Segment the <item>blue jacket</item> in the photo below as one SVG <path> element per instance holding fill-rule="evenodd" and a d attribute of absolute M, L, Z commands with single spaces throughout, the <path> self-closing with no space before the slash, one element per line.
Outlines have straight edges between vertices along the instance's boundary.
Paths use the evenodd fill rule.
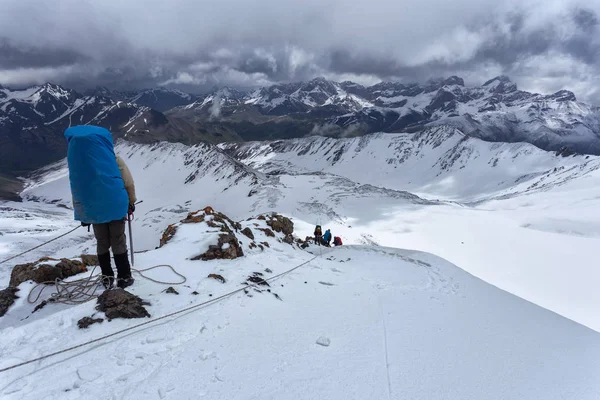
<path fill-rule="evenodd" d="M 326 242 L 329 242 L 331 239 L 331 233 L 329 229 L 327 230 L 326 231 L 324 235 L 323 238 Z"/>
<path fill-rule="evenodd" d="M 98 224 L 121 219 L 127 215 L 129 199 L 116 159 L 112 137 L 111 133 L 106 129 L 95 126 L 83 125 L 71 127 L 65 130 L 64 135 L 68 143 L 67 160 L 69 171 L 69 177 L 72 194 L 75 220 L 87 223 Z"/>

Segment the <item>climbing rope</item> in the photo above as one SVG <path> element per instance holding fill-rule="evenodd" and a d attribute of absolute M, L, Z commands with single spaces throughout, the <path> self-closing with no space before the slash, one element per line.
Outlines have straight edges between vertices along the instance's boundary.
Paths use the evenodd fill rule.
<path fill-rule="evenodd" d="M 29 294 L 27 299 L 30 304 L 37 303 L 45 290 L 50 287 L 55 287 L 55 292 L 51 294 L 49 299 L 45 300 L 47 302 L 75 305 L 81 304 L 97 298 L 100 294 L 96 294 L 98 290 L 103 289 L 102 280 L 109 277 L 102 275 L 94 275 L 95 266 L 91 273 L 88 277 L 76 280 L 68 281 L 63 281 L 59 280 L 42 282 L 33 287 Z M 180 285 L 186 282 L 187 278 L 175 270 L 171 265 L 166 264 L 162 264 L 143 269 L 130 269 L 136 273 L 148 280 L 155 283 L 167 285 Z M 181 278 L 181 282 L 168 282 L 155 279 L 143 274 L 145 272 L 162 267 L 169 268 L 174 274 Z M 37 295 L 32 298 L 32 294 L 37 291 Z"/>
<path fill-rule="evenodd" d="M 43 246 L 59 239 L 73 232 L 81 227 L 81 225 L 79 225 L 67 232 L 58 236 L 39 245 L 25 251 L 21 253 L 4 260 L 0 261 L 0 264 L 2 264 L 9 261 L 19 257 L 39 248 Z"/>
<path fill-rule="evenodd" d="M 110 334 L 61 350 L 33 359 L 29 360 L 0 369 L 0 373 L 14 369 L 18 367 L 30 364 L 64 353 L 80 348 L 90 344 L 99 342 L 122 333 L 130 331 L 166 318 L 187 312 L 194 311 L 204 306 L 208 306 L 242 291 L 247 290 L 247 285 L 240 288 L 210 300 L 155 318 L 126 328 Z M 314 256 L 314 257 L 284 272 L 266 279 L 267 282 L 273 281 L 280 278 L 309 263 L 319 256 Z"/>

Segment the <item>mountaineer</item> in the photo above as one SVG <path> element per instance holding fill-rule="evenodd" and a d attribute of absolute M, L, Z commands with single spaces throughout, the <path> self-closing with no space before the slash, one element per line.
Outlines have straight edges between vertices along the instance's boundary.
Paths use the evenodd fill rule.
<path fill-rule="evenodd" d="M 82 125 L 70 127 L 64 131 L 64 135 L 68 143 L 67 159 L 75 220 L 80 221 L 83 226 L 93 225 L 94 234 L 97 241 L 97 254 L 103 278 L 102 282 L 105 288 L 112 288 L 114 283 L 114 272 L 111 265 L 110 249 L 112 249 L 117 270 L 117 287 L 124 288 L 130 286 L 134 282 L 128 257 L 125 230 L 126 218 L 135 211 L 136 196 L 133 178 L 128 168 L 121 158 L 115 155 L 112 135 L 107 129 L 97 126 Z"/>

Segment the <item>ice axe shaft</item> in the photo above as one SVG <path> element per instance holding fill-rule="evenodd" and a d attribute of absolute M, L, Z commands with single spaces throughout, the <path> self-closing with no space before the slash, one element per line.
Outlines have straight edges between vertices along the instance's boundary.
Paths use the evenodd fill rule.
<path fill-rule="evenodd" d="M 132 233 L 131 218 L 128 218 L 129 239 L 130 245 L 131 265 L 133 268 L 134 264 L 134 251 L 133 244 Z"/>
<path fill-rule="evenodd" d="M 134 265 L 134 250 L 133 246 L 132 229 L 131 222 L 132 220 L 131 215 L 128 215 L 128 219 L 127 217 L 128 222 L 129 236 L 130 247 L 131 263 L 132 268 Z M 143 200 L 141 200 L 134 204 L 136 205 L 139 204 L 143 202 Z"/>

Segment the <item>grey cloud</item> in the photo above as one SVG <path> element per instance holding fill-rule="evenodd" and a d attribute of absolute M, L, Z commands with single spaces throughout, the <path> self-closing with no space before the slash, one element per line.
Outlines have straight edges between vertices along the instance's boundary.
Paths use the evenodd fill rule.
<path fill-rule="evenodd" d="M 290 2 L 274 0 L 211 2 L 209 7 L 205 2 L 193 0 L 141 0 L 119 1 L 63 0 L 57 2 L 6 0 L 0 17 L 0 84 L 25 84 L 46 78 L 79 88 L 98 85 L 127 89 L 156 86 L 162 84 L 196 92 L 210 89 L 215 85 L 251 86 L 257 84 L 305 80 L 320 75 L 339 77 L 347 76 L 418 81 L 440 76 L 458 75 L 473 83 L 481 83 L 494 73 L 510 75 L 525 89 L 531 87 L 551 91 L 562 82 L 565 88 L 600 86 L 600 21 L 600 4 L 585 4 L 579 0 L 509 0 L 502 2 L 491 0 L 411 0 L 401 3 L 389 0 L 309 0 Z M 587 91 L 579 96 L 596 102 L 600 95 Z M 36 29 L 22 29 L 25 22 Z"/>

